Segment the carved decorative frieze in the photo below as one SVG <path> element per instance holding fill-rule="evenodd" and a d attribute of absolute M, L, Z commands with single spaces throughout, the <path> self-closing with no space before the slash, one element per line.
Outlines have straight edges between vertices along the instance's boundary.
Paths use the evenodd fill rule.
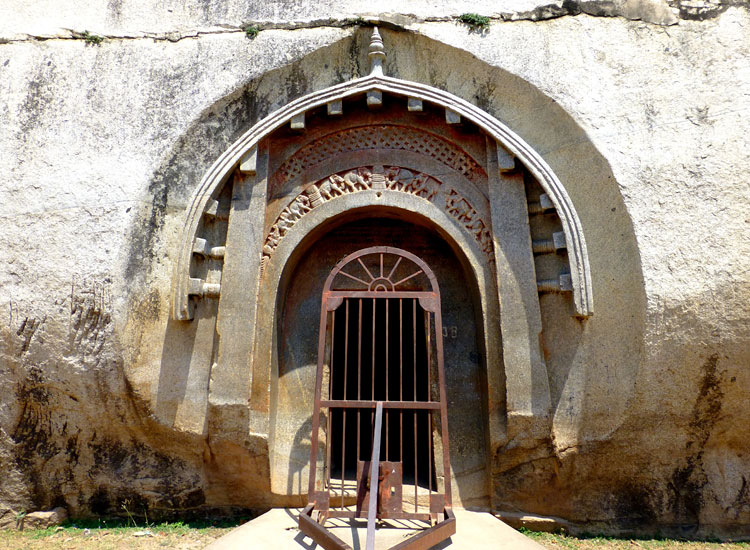
<path fill-rule="evenodd" d="M 487 224 L 469 202 L 455 190 L 452 188 L 446 196 L 445 205 L 447 212 L 460 222 L 466 230 L 470 232 L 480 244 L 480 247 L 485 254 L 492 256 L 492 236 L 489 228 Z"/>
<path fill-rule="evenodd" d="M 370 190 L 388 190 L 410 194 L 429 201 L 443 209 L 461 225 L 478 243 L 490 262 L 494 262 L 490 225 L 461 193 L 427 174 L 393 166 L 383 166 L 377 165 L 333 174 L 308 186 L 283 209 L 269 229 L 263 248 L 262 271 L 270 260 L 276 249 L 288 231 L 307 213 L 326 202 L 351 193 Z"/>
<path fill-rule="evenodd" d="M 451 142 L 440 137 L 417 129 L 393 125 L 379 125 L 353 128 L 329 135 L 302 148 L 290 158 L 277 170 L 271 183 L 271 195 L 275 193 L 283 183 L 300 175 L 308 168 L 334 155 L 354 151 L 378 149 L 391 149 L 409 151 L 423 154 L 432 158 L 459 172 L 473 182 L 480 183 L 486 180 L 486 175 L 482 167 L 468 154 Z"/>

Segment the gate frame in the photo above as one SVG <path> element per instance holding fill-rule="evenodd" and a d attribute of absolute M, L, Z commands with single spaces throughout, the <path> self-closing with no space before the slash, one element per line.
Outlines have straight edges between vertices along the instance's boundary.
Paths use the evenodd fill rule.
<path fill-rule="evenodd" d="M 433 512 L 431 493 L 428 513 L 401 512 L 398 518 L 429 521 L 438 516 L 437 523 L 395 546 L 390 550 L 417 550 L 429 548 L 456 533 L 456 523 L 452 508 L 452 501 L 446 390 L 445 386 L 440 292 L 436 277 L 427 264 L 411 252 L 398 248 L 386 246 L 372 246 L 353 252 L 338 262 L 327 277 L 322 294 L 314 409 L 312 423 L 308 504 L 299 515 L 299 529 L 327 550 L 350 550 L 349 546 L 325 528 L 324 523 L 330 517 L 363 518 L 361 511 L 343 511 L 329 514 L 330 488 L 316 492 L 317 469 L 321 409 L 339 408 L 376 409 L 372 463 L 368 479 L 373 480 L 378 469 L 382 410 L 384 406 L 401 410 L 440 410 L 441 435 L 444 487 L 440 509 Z M 423 310 L 435 315 L 435 344 L 438 373 L 439 401 L 433 401 L 428 393 L 428 401 L 390 401 L 363 400 L 360 395 L 357 401 L 346 399 L 346 392 L 343 400 L 322 399 L 322 382 L 326 356 L 328 314 L 336 310 L 348 298 L 409 298 L 418 300 Z M 355 279 L 342 268 L 358 260 L 371 278 L 368 290 L 332 290 L 333 281 L 340 274 Z M 397 291 L 396 286 L 420 274 L 424 274 L 430 282 L 431 291 Z M 368 523 L 367 550 L 374 548 L 374 523 L 378 508 L 371 503 L 375 498 L 375 492 L 370 482 L 370 505 L 367 512 Z M 402 258 L 409 260 L 420 269 L 405 279 L 394 283 L 390 280 Z M 380 253 L 380 276 L 375 278 L 363 264 L 361 258 Z M 383 257 L 386 253 L 400 257 L 387 277 L 383 277 Z M 372 283 L 382 279 L 392 282 L 392 290 L 372 290 Z M 344 467 L 342 463 L 342 495 L 343 499 Z M 358 280 L 360 284 L 368 285 L 368 281 Z M 415 491 L 418 484 L 415 470 Z M 319 514 L 313 518 L 316 507 Z M 432 438 L 432 428 L 427 436 Z"/>

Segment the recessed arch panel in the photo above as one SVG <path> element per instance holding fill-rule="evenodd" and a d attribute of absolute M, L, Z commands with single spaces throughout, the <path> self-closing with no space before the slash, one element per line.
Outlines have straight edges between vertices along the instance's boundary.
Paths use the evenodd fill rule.
<path fill-rule="evenodd" d="M 375 222 L 386 219 L 421 227 L 450 249 L 460 270 L 469 310 L 485 313 L 470 318 L 476 334 L 478 368 L 488 377 L 486 400 L 504 410 L 504 371 L 499 334 L 497 302 L 494 278 L 481 253 L 468 236 L 451 222 L 449 216 L 432 204 L 417 197 L 400 197 L 397 192 L 384 193 L 378 206 L 369 205 L 364 192 L 341 197 L 325 204 L 315 214 L 321 218 L 303 220 L 291 230 L 264 276 L 260 293 L 259 318 L 268 319 L 274 330 L 273 337 L 255 338 L 257 355 L 253 374 L 254 400 L 250 407 L 261 410 L 266 389 L 270 387 L 270 431 L 269 448 L 274 457 L 271 464 L 273 489 L 280 492 L 288 487 L 287 464 L 291 462 L 285 431 L 289 417 L 277 418 L 278 411 L 290 408 L 279 404 L 284 396 L 289 400 L 289 392 L 278 390 L 285 385 L 279 376 L 289 371 L 274 372 L 284 364 L 283 348 L 287 343 L 283 326 L 277 319 L 291 308 L 283 300 L 299 281 L 298 267 L 309 254 L 314 254 L 318 243 L 331 237 L 340 228 L 355 223 L 365 225 L 368 220 Z M 483 453 L 485 448 L 467 447 L 463 452 L 458 444 L 455 450 L 458 469 L 455 473 L 459 500 L 463 502 L 477 490 L 477 480 L 485 474 L 462 463 L 462 453 Z M 295 488 L 307 478 L 307 468 L 301 466 L 291 483 Z M 499 439 L 503 434 L 488 427 L 489 438 Z M 437 277 L 441 288 L 458 288 Z M 309 404 L 306 398 L 300 410 L 306 411 Z M 411 269 L 404 268 L 403 278 L 411 273 Z M 310 271 L 303 271 L 303 277 L 313 277 Z M 356 276 L 360 274 L 353 269 L 343 268 Z M 441 274 L 449 267 L 438 265 Z M 470 329 L 463 324 L 458 325 L 468 333 Z M 325 285 L 321 279 L 318 283 L 322 289 Z M 474 408 L 479 407 L 479 395 Z"/>

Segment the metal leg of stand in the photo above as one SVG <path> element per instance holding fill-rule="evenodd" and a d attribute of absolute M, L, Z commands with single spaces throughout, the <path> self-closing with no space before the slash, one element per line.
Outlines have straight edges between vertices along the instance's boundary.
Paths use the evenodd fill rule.
<path fill-rule="evenodd" d="M 366 550 L 374 550 L 375 544 L 375 523 L 377 511 L 378 480 L 379 476 L 379 457 L 381 441 L 382 421 L 382 415 L 383 405 L 382 401 L 378 401 L 376 406 L 374 434 L 369 480 L 370 485 L 368 514 L 367 525 Z"/>

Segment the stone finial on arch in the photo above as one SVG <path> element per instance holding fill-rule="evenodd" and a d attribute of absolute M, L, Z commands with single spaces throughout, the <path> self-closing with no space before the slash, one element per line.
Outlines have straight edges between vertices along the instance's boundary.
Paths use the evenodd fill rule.
<path fill-rule="evenodd" d="M 372 67 L 369 75 L 314 92 L 295 100 L 258 122 L 229 147 L 207 171 L 194 193 L 186 215 L 173 284 L 172 315 L 176 320 L 188 320 L 192 318 L 191 297 L 218 296 L 221 291 L 220 285 L 207 283 L 191 274 L 192 257 L 196 250 L 197 235 L 203 216 L 212 215 L 216 205 L 216 199 L 224 184 L 236 169 L 248 174 L 254 174 L 257 147 L 261 140 L 285 124 L 304 129 L 304 118 L 307 111 L 325 106 L 340 111 L 343 99 L 364 95 L 369 106 L 376 106 L 382 101 L 383 93 L 405 98 L 409 110 L 421 110 L 425 102 L 445 109 L 447 124 L 466 119 L 480 128 L 497 143 L 499 170 L 512 168 L 515 160 L 523 164 L 538 181 L 558 214 L 563 228 L 570 267 L 570 279 L 577 316 L 588 317 L 593 314 L 593 296 L 590 267 L 582 225 L 571 200 L 562 183 L 541 156 L 519 136 L 491 115 L 465 100 L 450 93 L 428 85 L 386 76 L 382 73 L 385 53 L 380 36 L 376 27 L 369 53 Z"/>

